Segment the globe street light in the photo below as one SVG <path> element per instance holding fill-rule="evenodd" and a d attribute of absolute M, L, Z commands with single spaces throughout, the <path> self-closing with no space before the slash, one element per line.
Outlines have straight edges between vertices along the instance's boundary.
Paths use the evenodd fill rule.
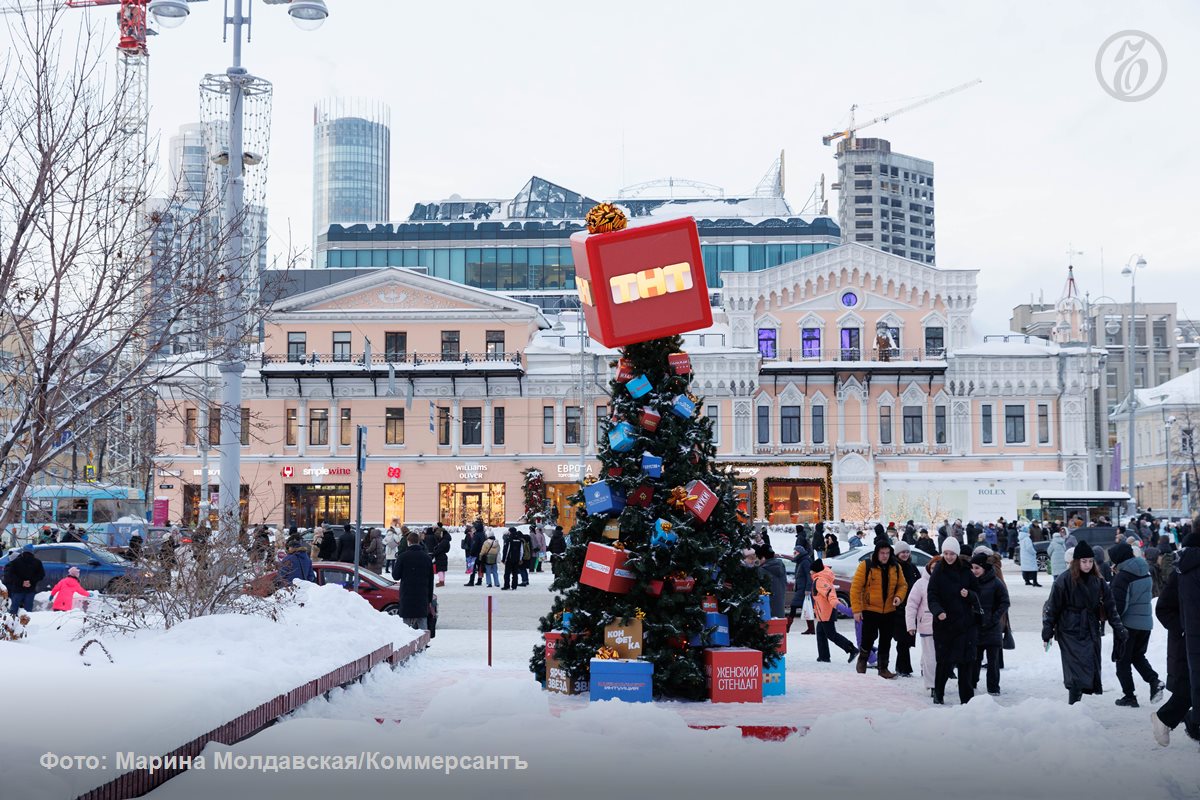
<path fill-rule="evenodd" d="M 323 24 L 329 13 L 324 0 L 293 0 L 289 5 L 288 12 L 296 26 L 302 30 L 309 31 L 315 30 Z"/>
<path fill-rule="evenodd" d="M 148 6 L 148 10 L 158 25 L 165 29 L 176 28 L 183 24 L 190 12 L 187 0 L 151 0 Z"/>
<path fill-rule="evenodd" d="M 1128 471 L 1128 481 L 1131 486 L 1135 485 L 1135 412 L 1137 404 L 1135 387 L 1134 346 L 1134 331 L 1136 308 L 1136 278 L 1137 270 L 1146 268 L 1147 261 L 1140 254 L 1136 254 L 1136 262 L 1131 255 L 1130 262 L 1121 271 L 1121 275 L 1131 279 L 1130 311 L 1126 340 L 1128 392 L 1126 406 L 1128 417 L 1128 453 L 1127 457 Z M 1137 500 L 1134 496 L 1131 500 L 1131 516 L 1137 516 Z"/>

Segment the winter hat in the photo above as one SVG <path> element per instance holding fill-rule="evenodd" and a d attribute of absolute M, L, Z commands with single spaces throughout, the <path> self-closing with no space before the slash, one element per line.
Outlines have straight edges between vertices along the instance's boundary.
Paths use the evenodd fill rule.
<path fill-rule="evenodd" d="M 1072 554 L 1072 560 L 1087 559 L 1095 559 L 1095 555 L 1093 552 L 1091 547 L 1085 542 L 1081 541 L 1075 547 Z"/>
<path fill-rule="evenodd" d="M 941 552 L 951 552 L 958 555 L 961 551 L 961 549 L 958 541 L 955 537 L 951 536 L 946 538 L 941 547 Z"/>
<path fill-rule="evenodd" d="M 977 565 L 986 569 L 989 567 L 989 555 L 981 552 L 976 552 L 972 557 L 970 563 L 973 565 Z"/>
<path fill-rule="evenodd" d="M 72 566 L 67 570 L 67 574 L 72 577 L 79 578 L 81 573 L 78 567 Z"/>
<path fill-rule="evenodd" d="M 894 549 L 897 554 L 910 552 L 911 548 L 909 544 L 903 541 L 899 541 L 894 547 Z"/>
<path fill-rule="evenodd" d="M 811 562 L 811 572 L 815 574 L 821 572 L 824 568 L 823 559 L 816 559 Z"/>
<path fill-rule="evenodd" d="M 993 555 L 994 551 L 987 547 L 982 545 L 981 545 L 974 548 L 972 552 L 973 557 L 981 554 L 987 557 Z"/>

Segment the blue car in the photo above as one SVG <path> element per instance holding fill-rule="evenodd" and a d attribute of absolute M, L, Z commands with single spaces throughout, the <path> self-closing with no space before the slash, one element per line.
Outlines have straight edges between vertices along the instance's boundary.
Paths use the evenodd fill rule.
<path fill-rule="evenodd" d="M 47 591 L 66 576 L 67 570 L 73 566 L 80 569 L 80 582 L 85 589 L 114 593 L 142 582 L 148 575 L 142 567 L 116 554 L 80 543 L 34 545 L 34 554 L 44 565 L 46 576 L 37 588 L 38 592 Z M 12 550 L 0 559 L 0 572 L 20 551 Z"/>

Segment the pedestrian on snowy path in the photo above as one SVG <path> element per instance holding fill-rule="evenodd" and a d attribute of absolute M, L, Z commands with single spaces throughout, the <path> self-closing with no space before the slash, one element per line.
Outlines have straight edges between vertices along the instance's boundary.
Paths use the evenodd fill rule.
<path fill-rule="evenodd" d="M 898 613 L 894 615 L 896 628 L 893 632 L 897 648 L 896 673 L 901 677 L 911 677 L 913 672 L 911 660 L 911 649 L 916 646 L 916 638 L 909 633 L 904 613 Z M 911 559 L 911 547 L 907 542 L 901 541 L 895 545 L 896 562 L 902 573 L 906 584 L 906 599 L 915 584 L 921 577 L 921 572 Z"/>
<path fill-rule="evenodd" d="M 890 544 L 878 543 L 868 561 L 860 561 L 851 585 L 850 598 L 855 620 L 863 623 L 861 650 L 856 667 L 859 673 L 866 673 L 870 651 L 879 636 L 878 661 L 878 674 L 888 680 L 897 676 L 888 669 L 891 643 L 896 626 L 895 617 L 906 596 L 908 588 L 900 568 L 894 561 L 894 552 Z"/>
<path fill-rule="evenodd" d="M 434 597 L 434 584 L 433 561 L 422 544 L 421 535 L 414 531 L 409 533 L 406 539 L 408 546 L 397 558 L 393 566 L 392 577 L 400 583 L 400 615 L 406 624 L 417 630 L 428 630 L 428 619 L 431 614 Z"/>
<path fill-rule="evenodd" d="M 38 585 L 45 577 L 45 570 L 41 560 L 37 558 L 32 544 L 27 544 L 22 547 L 21 553 L 10 559 L 4 570 L 3 581 L 7 589 L 10 600 L 9 613 L 15 616 L 21 610 L 32 612 Z"/>
<path fill-rule="evenodd" d="M 1167 576 L 1155 609 L 1155 615 L 1167 630 L 1167 688 L 1172 695 L 1152 716 L 1152 732 L 1157 743 L 1164 747 L 1169 745 L 1170 732 L 1183 722 L 1187 733 L 1192 739 L 1200 740 L 1200 714 L 1188 715 L 1192 705 L 1191 685 L 1183 622 L 1180 605 L 1179 591 L 1180 573 L 1172 570 Z"/>
<path fill-rule="evenodd" d="M 940 556 L 936 556 L 926 564 L 925 573 L 913 586 L 909 593 L 906 603 L 906 625 L 910 636 L 919 636 L 921 647 L 921 672 L 925 688 L 929 691 L 932 697 L 934 693 L 936 673 L 936 653 L 933 637 L 933 616 L 929 609 L 927 595 L 930 575 L 933 569 L 941 560 Z"/>
<path fill-rule="evenodd" d="M 796 616 L 801 615 L 807 602 L 811 604 L 811 594 L 813 587 L 811 573 L 813 558 L 809 545 L 805 525 L 796 525 L 796 537 L 791 558 L 794 564 L 794 589 L 787 615 L 786 630 L 790 630 Z M 805 634 L 814 634 L 814 621 L 808 617 Z"/>
<path fill-rule="evenodd" d="M 978 596 L 982 617 L 979 627 L 977 650 L 972 672 L 972 688 L 976 688 L 983 665 L 983 659 L 987 657 L 986 687 L 988 695 L 1000 695 L 1000 674 L 1005 616 L 1010 606 L 1009 594 L 1005 585 L 996 572 L 993 562 L 995 555 L 980 553 L 971 558 L 971 569 L 978 586 Z"/>
<path fill-rule="evenodd" d="M 818 662 L 830 663 L 829 643 L 831 642 L 848 654 L 848 662 L 853 661 L 859 654 L 858 648 L 836 630 L 836 615 L 839 602 L 835 586 L 835 575 L 832 569 L 824 565 L 823 560 L 817 559 L 812 562 L 812 569 L 814 614 L 816 618 L 816 637 L 818 653 Z"/>
<path fill-rule="evenodd" d="M 1066 546 L 1064 538 L 1061 532 L 1056 531 L 1052 536 L 1048 545 L 1047 552 L 1049 559 L 1049 569 L 1052 579 L 1055 579 L 1066 572 L 1067 568 L 1066 555 Z M 1091 552 L 1089 547 L 1088 551 L 1090 556 Z"/>
<path fill-rule="evenodd" d="M 1036 552 L 1030 531 L 1026 529 L 1021 531 L 1019 535 L 1019 542 L 1020 564 L 1025 585 L 1041 587 L 1038 581 L 1039 572 Z"/>
<path fill-rule="evenodd" d="M 67 575 L 50 590 L 51 607 L 53 611 L 73 611 L 75 594 L 86 598 L 90 596 L 89 592 L 83 588 L 79 581 L 80 571 L 78 567 L 72 566 L 67 571 Z M 86 611 L 87 605 L 85 600 L 84 609 Z"/>
<path fill-rule="evenodd" d="M 1148 684 L 1151 703 L 1160 700 L 1165 686 L 1146 658 L 1146 654 L 1153 626 L 1152 605 L 1152 579 L 1146 561 L 1135 554 L 1130 545 L 1122 543 L 1112 547 L 1109 553 L 1116 570 L 1110 585 L 1114 603 L 1129 634 L 1128 640 L 1120 645 L 1114 644 L 1113 659 L 1116 663 L 1117 676 L 1124 695 L 1116 701 L 1116 705 L 1135 708 L 1139 707 L 1131 669 L 1136 668 L 1139 674 Z"/>
<path fill-rule="evenodd" d="M 960 703 L 965 704 L 973 698 L 972 673 L 976 653 L 978 628 L 974 609 L 978 606 L 977 581 L 961 555 L 957 539 L 950 535 L 942 544 L 942 562 L 933 570 L 927 589 L 927 602 L 933 617 L 933 634 L 936 651 L 936 668 L 934 694 L 934 704 L 944 704 L 945 687 L 951 673 L 956 670 Z"/>

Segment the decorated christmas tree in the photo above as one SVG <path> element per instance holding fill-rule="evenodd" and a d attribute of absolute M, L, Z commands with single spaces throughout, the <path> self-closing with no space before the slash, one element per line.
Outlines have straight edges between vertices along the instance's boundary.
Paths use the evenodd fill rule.
<path fill-rule="evenodd" d="M 572 500 L 578 512 L 565 555 L 556 567 L 552 590 L 558 592 L 550 612 L 539 622 L 542 633 L 558 631 L 552 653 L 556 668 L 574 681 L 588 677 L 591 658 L 611 656 L 604 640 L 604 627 L 640 619 L 643 640 L 640 658 L 653 664 L 653 694 L 661 698 L 700 699 L 706 698 L 705 649 L 714 645 L 750 648 L 761 651 L 764 669 L 777 661 L 781 638 L 769 634 L 761 612 L 765 584 L 757 569 L 744 563 L 750 544 L 750 527 L 738 520 L 732 474 L 715 466 L 712 421 L 699 413 L 703 401 L 690 393 L 693 373 L 679 335 L 626 344 L 610 384 L 612 414 L 601 435 L 599 480 L 590 478 Z M 546 678 L 546 646 L 537 645 L 529 665 L 539 681 Z M 597 567 L 597 553 L 616 561 Z"/>
<path fill-rule="evenodd" d="M 536 515 L 544 513 L 546 502 L 546 488 L 544 476 L 541 470 L 534 468 L 528 468 L 523 471 L 524 518 L 526 522 L 534 522 Z"/>

